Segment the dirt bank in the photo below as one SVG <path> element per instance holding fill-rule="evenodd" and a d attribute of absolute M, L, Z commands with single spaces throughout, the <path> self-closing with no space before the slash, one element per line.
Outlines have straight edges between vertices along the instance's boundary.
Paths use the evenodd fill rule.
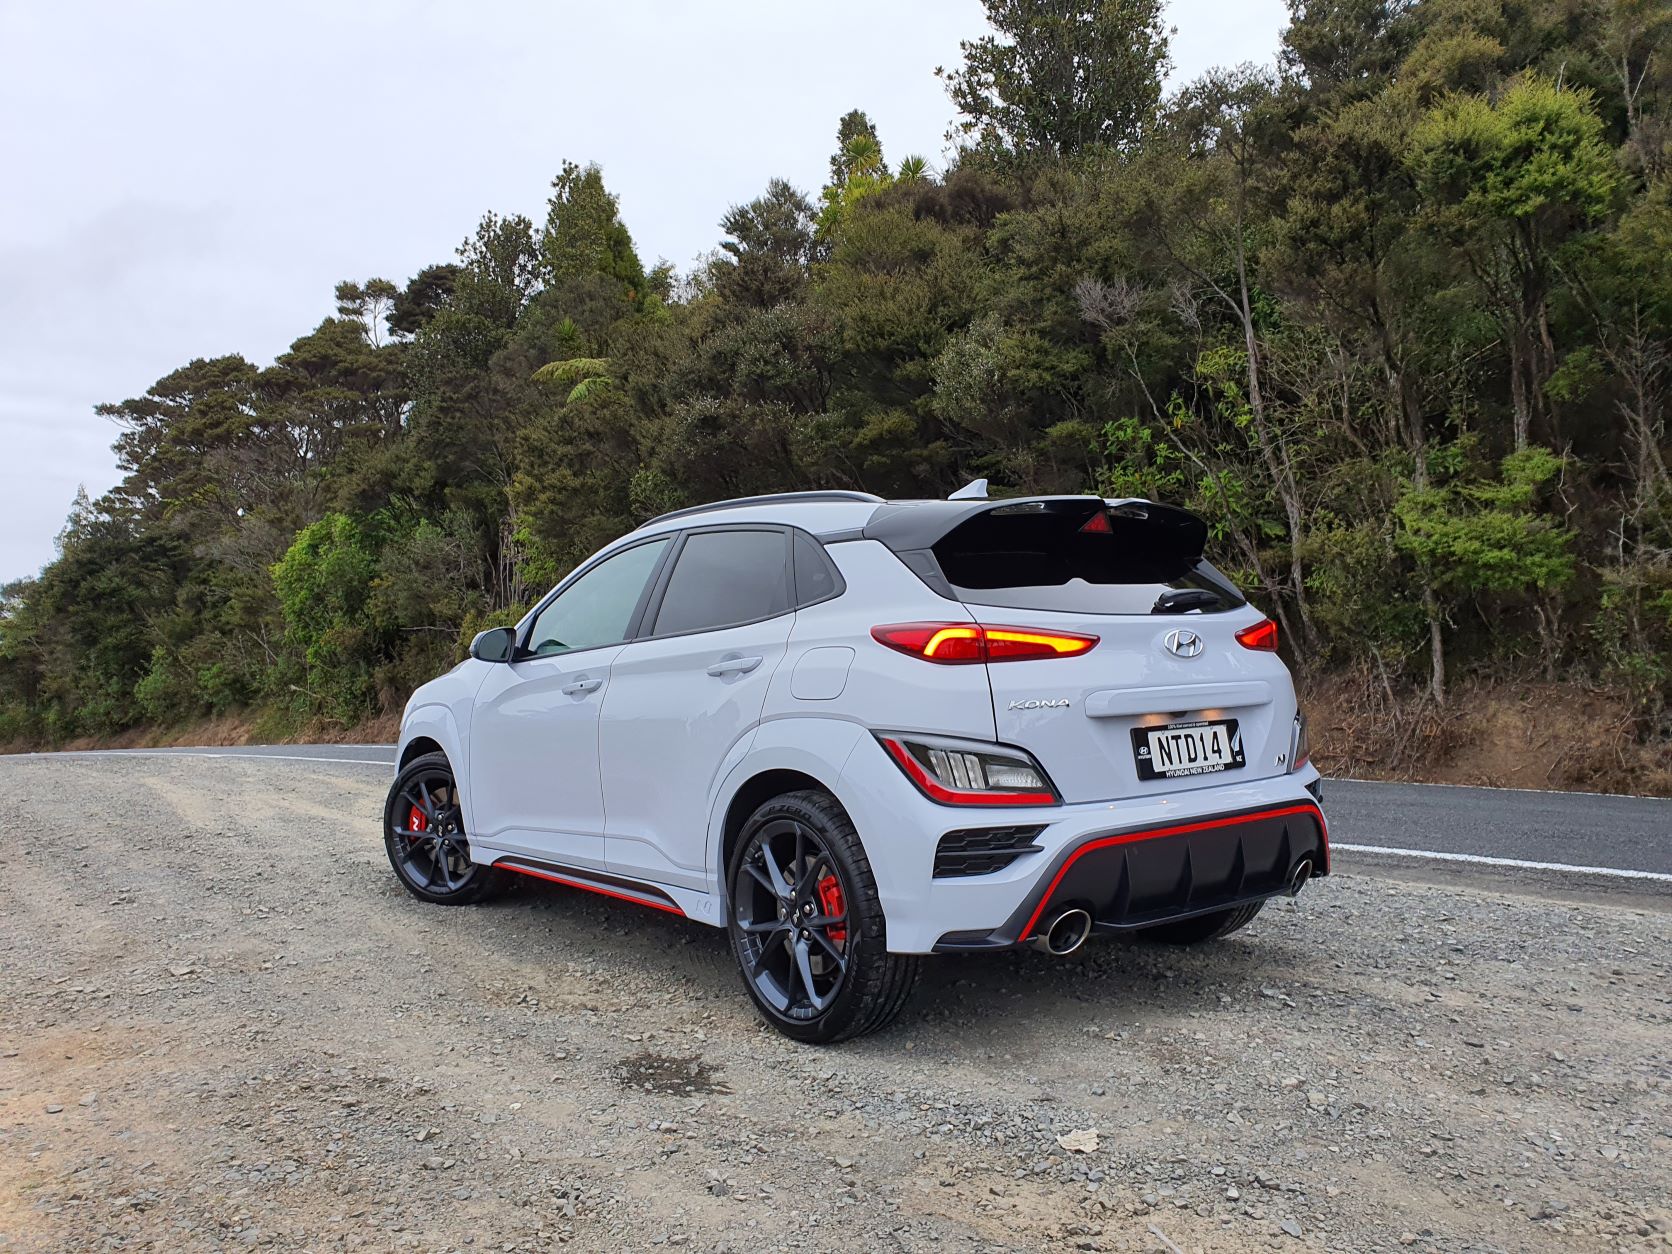
<path fill-rule="evenodd" d="M 1637 737 L 1627 707 L 1616 693 L 1563 684 L 1467 684 L 1459 686 L 1442 710 L 1420 696 L 1392 696 L 1360 680 L 1338 677 L 1303 684 L 1301 697 L 1310 717 L 1315 760 L 1326 775 L 1356 778 L 1672 796 L 1672 737 L 1644 744 Z"/>

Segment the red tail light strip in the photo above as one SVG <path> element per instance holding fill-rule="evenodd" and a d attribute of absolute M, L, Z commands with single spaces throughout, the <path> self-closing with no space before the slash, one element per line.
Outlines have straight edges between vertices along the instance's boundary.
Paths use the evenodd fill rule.
<path fill-rule="evenodd" d="M 662 902 L 621 891 L 614 890 L 583 880 L 510 862 L 502 862 L 495 865 L 521 874 L 575 888 L 684 917 L 684 912 L 675 904 Z"/>
<path fill-rule="evenodd" d="M 954 665 L 1078 656 L 1091 650 L 1099 641 L 1099 636 L 1062 631 L 961 622 L 918 622 L 875 626 L 870 633 L 877 642 L 903 653 L 938 664 Z"/>
<path fill-rule="evenodd" d="M 1286 807 L 1155 829 L 1148 829 L 1096 839 L 1080 846 L 1071 853 L 1053 878 L 1032 914 L 1018 936 L 1018 942 L 1027 939 L 1068 870 L 1078 859 L 1094 850 L 1140 841 L 1225 827 L 1259 820 L 1305 813 L 1313 816 L 1318 823 L 1323 845 L 1324 870 L 1329 867 L 1327 823 L 1320 808 L 1312 804 L 1299 804 Z"/>
<path fill-rule="evenodd" d="M 996 805 L 1000 806 L 1057 805 L 1057 796 L 1048 792 L 1000 792 L 984 790 L 967 790 L 947 787 L 934 778 L 907 748 L 896 740 L 882 736 L 881 743 L 919 789 L 932 799 L 944 804 L 966 806 Z"/>
<path fill-rule="evenodd" d="M 1265 651 L 1277 651 L 1279 643 L 1279 633 L 1277 624 L 1272 619 L 1265 619 L 1260 622 L 1235 632 L 1236 641 L 1247 649 Z"/>

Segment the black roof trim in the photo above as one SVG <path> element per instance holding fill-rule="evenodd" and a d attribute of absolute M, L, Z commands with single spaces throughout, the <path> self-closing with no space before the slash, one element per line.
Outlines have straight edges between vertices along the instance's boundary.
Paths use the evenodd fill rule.
<path fill-rule="evenodd" d="M 884 504 L 884 498 L 868 493 L 849 490 L 815 490 L 756 495 L 730 499 L 670 511 L 654 517 L 641 524 L 635 530 L 664 520 L 695 515 L 723 509 L 781 502 L 850 502 Z"/>

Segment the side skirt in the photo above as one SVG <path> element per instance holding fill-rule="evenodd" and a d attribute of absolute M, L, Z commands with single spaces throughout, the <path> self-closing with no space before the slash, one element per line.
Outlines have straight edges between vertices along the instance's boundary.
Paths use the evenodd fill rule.
<path fill-rule="evenodd" d="M 652 885 L 587 869 L 582 869 L 516 856 L 507 856 L 494 861 L 493 866 L 532 877 L 685 917 L 687 913 L 668 894 Z"/>

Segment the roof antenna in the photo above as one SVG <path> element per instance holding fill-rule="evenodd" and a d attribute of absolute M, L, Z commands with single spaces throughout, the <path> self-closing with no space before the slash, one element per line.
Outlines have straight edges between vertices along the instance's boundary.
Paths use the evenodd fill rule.
<path fill-rule="evenodd" d="M 988 481 L 985 477 L 973 481 L 964 487 L 954 492 L 949 496 L 948 500 L 984 500 L 989 498 Z"/>

